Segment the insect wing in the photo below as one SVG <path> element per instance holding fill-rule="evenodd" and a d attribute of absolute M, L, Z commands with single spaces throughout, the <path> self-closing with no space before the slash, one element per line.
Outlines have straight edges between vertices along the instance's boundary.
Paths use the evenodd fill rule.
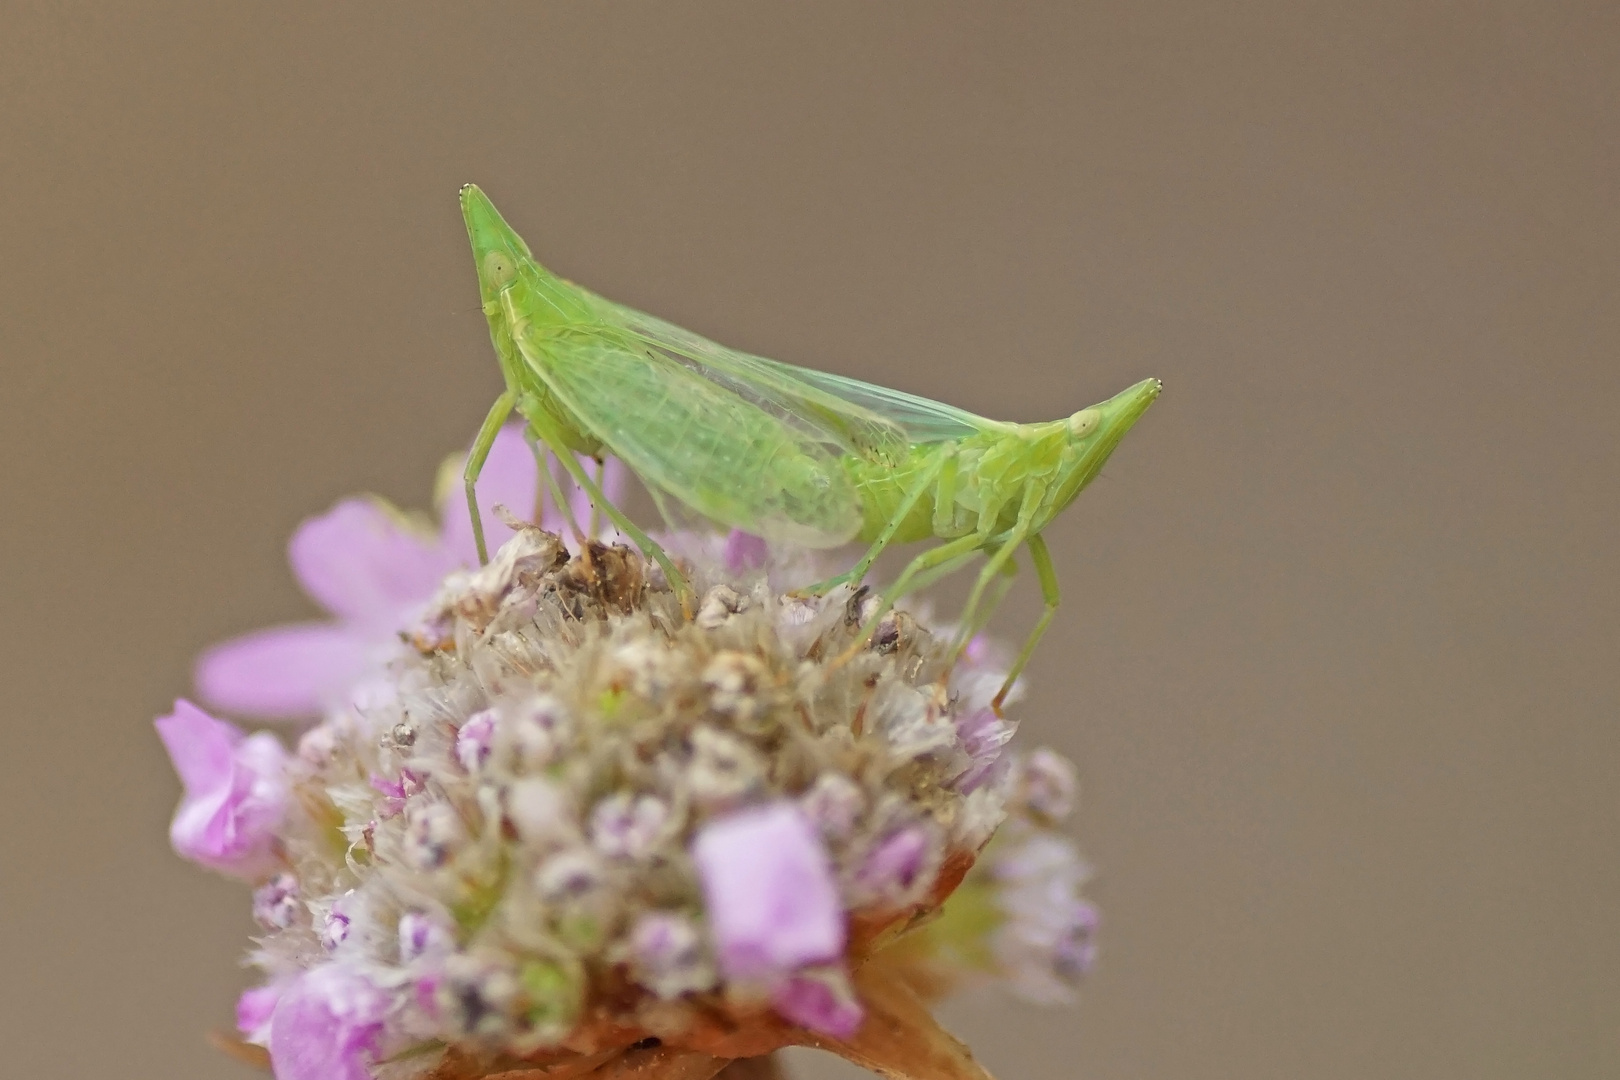
<path fill-rule="evenodd" d="M 876 462 L 893 464 L 901 460 L 910 441 L 903 428 L 880 414 L 802 379 L 803 369 L 734 350 L 642 312 L 598 297 L 606 318 L 611 319 L 649 345 L 808 434 L 835 444 L 842 450 Z"/>
<path fill-rule="evenodd" d="M 972 434 L 1002 429 L 1005 425 L 940 402 L 881 386 L 817 370 L 780 365 L 790 368 L 799 379 L 808 385 L 888 420 L 905 431 L 911 443 L 931 443 L 948 441 Z"/>
<path fill-rule="evenodd" d="M 739 391 L 829 431 L 858 453 L 875 446 L 887 454 L 912 442 L 927 443 L 945 441 L 1000 427 L 997 423 L 939 402 L 857 380 L 739 352 L 629 307 L 595 298 L 635 334 L 704 370 L 712 378 L 728 385 L 741 384 Z"/>
<path fill-rule="evenodd" d="M 526 364 L 578 421 L 646 482 L 715 521 L 774 540 L 812 547 L 832 547 L 851 539 L 863 520 L 859 496 L 838 461 L 839 448 L 792 426 L 719 383 L 646 348 L 637 337 L 611 327 L 572 327 L 538 330 L 529 327 L 515 339 Z"/>

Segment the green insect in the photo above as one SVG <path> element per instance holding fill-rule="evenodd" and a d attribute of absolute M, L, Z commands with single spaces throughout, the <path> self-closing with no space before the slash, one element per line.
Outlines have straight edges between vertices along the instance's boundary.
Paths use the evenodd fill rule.
<path fill-rule="evenodd" d="M 1095 478 L 1120 440 L 1160 393 L 1159 380 L 1147 379 L 1106 401 L 1052 422 L 1023 424 L 992 421 L 946 405 L 866 383 L 740 353 L 587 291 L 545 270 L 476 185 L 461 189 L 462 210 L 476 260 L 482 299 L 506 387 L 487 416 L 468 457 L 464 477 L 480 558 L 487 558 L 473 486 L 496 435 L 514 408 L 525 419 L 530 442 L 550 450 L 614 525 L 660 565 L 686 604 L 691 590 L 666 552 L 608 501 L 574 455 L 617 455 L 662 502 L 670 498 L 721 524 L 780 542 L 827 549 L 856 539 L 870 546 L 851 571 L 803 591 L 818 594 L 861 579 L 890 543 L 938 539 L 942 542 L 914 558 L 879 599 L 856 641 L 859 647 L 899 597 L 960 569 L 982 552 L 988 556 L 964 607 L 955 644 L 957 651 L 981 629 L 1011 583 L 1016 549 L 1027 546 L 1046 605 L 994 702 L 998 707 L 1057 611 L 1060 589 L 1041 531 Z"/>

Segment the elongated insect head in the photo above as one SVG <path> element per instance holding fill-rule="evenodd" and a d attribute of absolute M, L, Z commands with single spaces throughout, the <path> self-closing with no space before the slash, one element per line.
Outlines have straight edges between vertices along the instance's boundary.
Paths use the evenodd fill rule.
<path fill-rule="evenodd" d="M 516 279 L 524 263 L 532 263 L 532 254 L 524 241 L 505 221 L 488 198 L 476 185 L 468 184 L 461 189 L 460 200 L 464 219 L 474 254 L 482 297 L 485 303 L 495 300 L 501 291 Z"/>
<path fill-rule="evenodd" d="M 1059 485 L 1055 500 L 1055 509 L 1061 509 L 1096 476 L 1125 435 L 1159 395 L 1162 389 L 1161 381 L 1152 377 L 1136 384 L 1106 401 L 1072 414 L 1066 422 L 1073 456 Z"/>

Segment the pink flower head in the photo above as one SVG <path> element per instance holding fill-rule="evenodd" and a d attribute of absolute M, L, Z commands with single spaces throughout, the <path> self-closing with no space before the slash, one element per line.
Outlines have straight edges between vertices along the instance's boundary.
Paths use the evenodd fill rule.
<path fill-rule="evenodd" d="M 1017 995 L 1036 1003 L 1053 1004 L 1071 1001 L 1075 987 L 1095 961 L 1098 912 L 1078 895 L 1089 871 L 1070 842 L 1054 834 L 1036 833 L 1015 844 L 994 860 L 990 871 L 997 885 L 996 902 L 1005 920 L 992 934 L 992 950 Z"/>
<path fill-rule="evenodd" d="M 326 708 L 341 704 L 379 652 L 390 646 L 451 570 L 478 566 L 464 488 L 458 483 L 448 485 L 440 501 L 441 526 L 437 537 L 413 525 L 409 519 L 375 498 L 344 499 L 325 514 L 305 521 L 289 541 L 289 563 L 306 594 L 334 617 L 330 620 L 285 624 L 246 634 L 211 648 L 199 658 L 194 678 L 202 696 L 218 708 L 266 718 L 295 719 L 317 715 Z M 498 504 L 522 521 L 534 518 L 539 472 L 517 422 L 499 432 L 476 487 L 487 545 L 491 553 L 514 534 L 493 515 Z M 616 500 L 623 486 L 623 466 L 611 461 L 603 482 L 606 495 Z M 576 520 L 589 517 L 589 502 L 576 487 L 572 494 Z M 562 516 L 548 504 L 541 526 L 554 531 L 562 529 Z"/>
<path fill-rule="evenodd" d="M 276 1005 L 271 1021 L 268 1043 L 275 1080 L 370 1080 L 369 1062 L 376 1050 L 387 1005 L 384 995 L 363 976 L 330 963 L 310 970 L 287 986 Z"/>
<path fill-rule="evenodd" d="M 274 866 L 271 841 L 285 814 L 288 793 L 285 769 L 289 757 L 274 736 L 262 732 L 247 737 L 235 726 L 212 717 L 189 702 L 180 699 L 171 714 L 154 722 L 184 787 L 183 798 L 170 826 L 171 843 L 179 855 L 218 871 L 246 878 L 260 877 Z"/>
<path fill-rule="evenodd" d="M 722 971 L 730 978 L 747 981 L 774 981 L 806 965 L 825 963 L 841 955 L 845 942 L 845 920 L 828 860 L 814 827 L 792 803 L 778 803 L 732 815 L 707 824 L 694 841 L 693 854 L 701 879 L 711 931 Z"/>

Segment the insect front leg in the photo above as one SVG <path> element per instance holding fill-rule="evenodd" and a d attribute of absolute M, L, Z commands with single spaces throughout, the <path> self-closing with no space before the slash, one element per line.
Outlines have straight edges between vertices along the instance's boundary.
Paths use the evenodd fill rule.
<path fill-rule="evenodd" d="M 991 705 L 999 717 L 1001 706 L 1054 617 L 1060 603 L 1060 593 L 1055 571 L 1042 536 L 1038 533 L 1029 537 L 1027 542 L 1031 557 L 1041 588 L 1045 609 L 1026 640 Z"/>
<path fill-rule="evenodd" d="M 1017 521 L 1002 543 L 987 562 L 976 581 L 962 612 L 956 638 L 953 643 L 951 657 L 953 663 L 966 644 L 970 632 L 976 625 L 977 612 L 987 587 L 1008 562 L 1016 549 L 1028 534 L 1044 495 L 1045 487 L 1043 483 L 1032 481 L 1026 486 Z M 982 626 L 989 616 L 988 611 L 977 626 Z"/>
<path fill-rule="evenodd" d="M 515 394 L 509 389 L 498 397 L 487 415 L 469 452 L 464 469 L 464 485 L 478 557 L 481 565 L 488 564 L 488 555 L 481 516 L 476 497 L 475 485 L 498 433 L 517 402 Z"/>
<path fill-rule="evenodd" d="M 892 541 L 895 535 L 923 494 L 942 472 L 948 462 L 954 464 L 955 444 L 946 444 L 922 469 L 916 481 L 908 488 L 899 505 L 866 553 L 850 571 L 802 590 L 803 595 L 824 595 L 841 584 L 861 582 L 875 560 Z"/>

